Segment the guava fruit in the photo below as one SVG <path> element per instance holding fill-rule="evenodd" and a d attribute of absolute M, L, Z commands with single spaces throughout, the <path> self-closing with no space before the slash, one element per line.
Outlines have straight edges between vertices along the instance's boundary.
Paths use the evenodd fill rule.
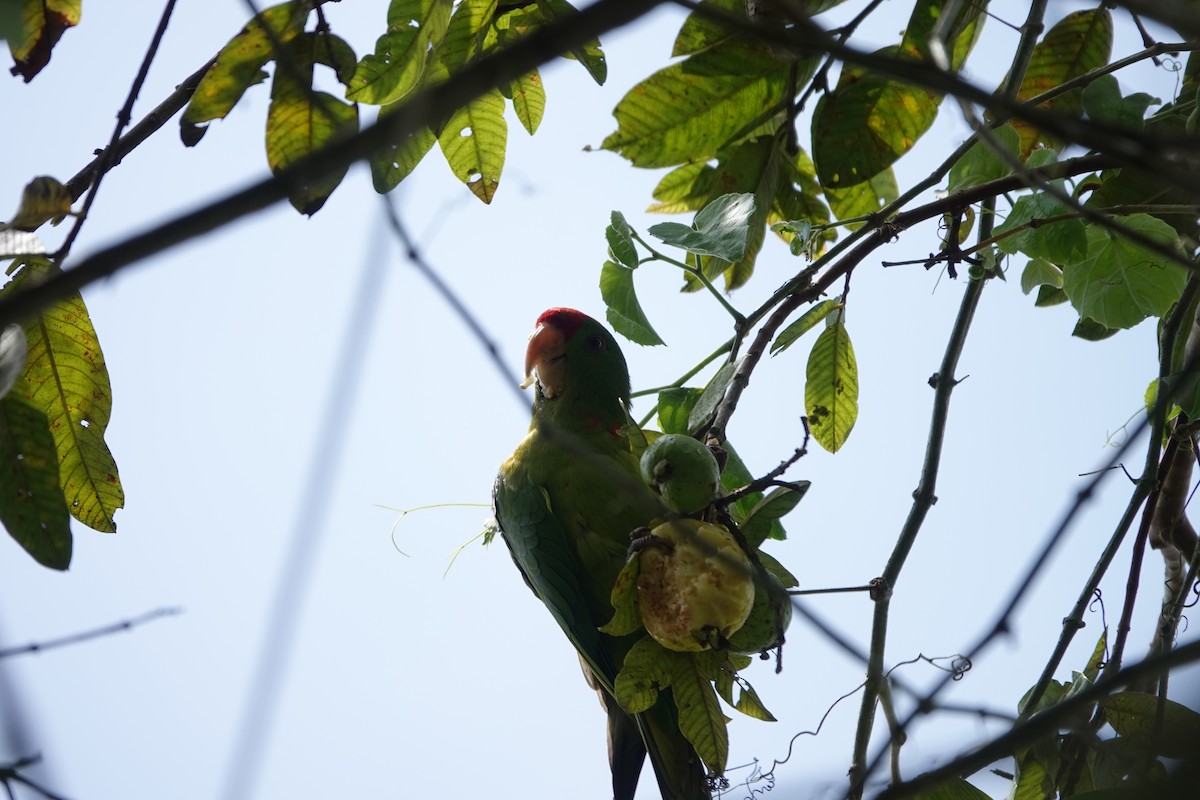
<path fill-rule="evenodd" d="M 783 583 L 778 577 L 764 569 L 765 578 L 756 575 L 754 601 L 750 613 L 741 627 L 728 638 L 728 648 L 738 653 L 753 654 L 769 650 L 782 643 L 783 635 L 790 623 L 792 616 L 792 606 Z"/>
<path fill-rule="evenodd" d="M 720 469 L 713 453 L 706 445 L 688 436 L 680 434 L 665 434 L 653 440 L 641 456 L 640 465 L 643 478 L 663 499 L 668 508 L 680 514 L 694 514 L 709 505 L 715 497 L 719 486 Z"/>

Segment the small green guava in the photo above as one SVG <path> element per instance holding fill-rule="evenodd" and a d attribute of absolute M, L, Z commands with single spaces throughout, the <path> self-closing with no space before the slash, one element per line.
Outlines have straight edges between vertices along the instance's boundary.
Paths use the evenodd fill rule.
<path fill-rule="evenodd" d="M 745 654 L 759 653 L 773 648 L 782 643 L 783 635 L 790 624 L 792 616 L 792 606 L 785 587 L 781 580 L 772 573 L 765 571 L 766 581 L 760 577 L 755 580 L 755 599 L 751 610 L 742 627 L 728 638 L 728 646 L 732 651 Z"/>
<path fill-rule="evenodd" d="M 675 519 L 658 525 L 651 533 L 653 538 L 641 548 L 637 588 L 637 603 L 645 629 L 665 648 L 683 652 L 698 652 L 718 646 L 739 630 L 751 612 L 756 597 L 752 566 L 728 530 L 721 526 L 692 519 Z"/>
<path fill-rule="evenodd" d="M 641 456 L 640 465 L 642 477 L 662 498 L 667 507 L 679 514 L 694 514 L 709 505 L 716 498 L 720 477 L 720 468 L 711 450 L 701 442 L 683 434 L 665 434 L 653 440 Z"/>

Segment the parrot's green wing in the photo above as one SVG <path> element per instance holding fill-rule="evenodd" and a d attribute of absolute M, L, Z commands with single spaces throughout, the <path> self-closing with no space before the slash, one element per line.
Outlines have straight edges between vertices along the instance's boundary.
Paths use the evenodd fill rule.
<path fill-rule="evenodd" d="M 592 622 L 583 588 L 582 569 L 575 547 L 555 516 L 546 490 L 514 475 L 507 476 L 502 469 L 495 482 L 493 493 L 494 510 L 501 532 L 515 563 L 529 585 L 550 611 L 597 680 L 611 695 L 617 668 L 603 647 L 598 629 Z"/>

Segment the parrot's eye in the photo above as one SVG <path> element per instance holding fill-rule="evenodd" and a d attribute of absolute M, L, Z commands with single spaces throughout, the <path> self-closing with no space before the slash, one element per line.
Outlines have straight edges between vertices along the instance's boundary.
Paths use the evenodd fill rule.
<path fill-rule="evenodd" d="M 599 352 L 605 350 L 605 344 L 602 338 L 597 335 L 591 335 L 585 341 L 585 346 L 589 351 Z"/>

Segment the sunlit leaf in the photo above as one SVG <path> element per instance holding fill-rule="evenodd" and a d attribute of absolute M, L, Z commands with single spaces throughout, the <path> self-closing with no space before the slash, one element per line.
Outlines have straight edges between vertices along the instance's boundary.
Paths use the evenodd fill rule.
<path fill-rule="evenodd" d="M 899 197 L 899 190 L 893 169 L 889 167 L 866 181 L 842 188 L 825 186 L 824 191 L 830 210 L 838 220 L 844 220 L 876 213 Z M 864 222 L 855 222 L 844 226 L 851 230 L 856 230 L 862 226 Z"/>
<path fill-rule="evenodd" d="M 632 231 L 625 218 L 619 211 L 613 211 L 611 217 L 611 223 L 606 229 L 606 240 L 613 256 L 623 265 L 631 269 L 636 269 L 639 264 L 639 260 L 632 236 Z"/>
<path fill-rule="evenodd" d="M 697 214 L 693 227 L 673 222 L 659 223 L 649 228 L 648 232 L 667 244 L 681 248 L 695 254 L 713 256 L 729 262 L 735 262 L 741 259 L 746 249 L 751 220 L 756 206 L 754 194 L 744 193 L 723 195 L 709 204 Z"/>
<path fill-rule="evenodd" d="M 780 353 L 823 320 L 832 312 L 840 308 L 842 304 L 840 299 L 829 298 L 816 303 L 790 324 L 776 336 L 771 345 L 769 352 L 773 355 Z"/>
<path fill-rule="evenodd" d="M 818 338 L 810 354 L 806 370 L 805 405 L 813 438 L 829 452 L 837 452 L 844 444 L 855 423 L 858 411 L 858 374 L 853 348 L 843 322 L 839 320 L 826 328 Z"/>
<path fill-rule="evenodd" d="M 598 40 L 593 39 L 582 46 L 573 48 L 567 56 L 579 61 L 598 85 L 603 85 L 607 76 L 607 68 L 606 61 Z M 537 5 L 549 22 L 565 19 L 579 12 L 565 0 L 536 0 Z"/>
<path fill-rule="evenodd" d="M 544 114 L 546 98 L 540 74 L 536 70 L 519 77 L 508 85 L 508 91 L 515 113 L 525 129 L 532 135 L 537 131 Z"/>
<path fill-rule="evenodd" d="M 664 433 L 690 434 L 688 423 L 691 411 L 702 393 L 701 389 L 684 387 L 663 389 L 658 395 L 658 417 L 660 428 Z"/>
<path fill-rule="evenodd" d="M 10 229 L 31 232 L 47 222 L 57 224 L 67 215 L 71 213 L 71 195 L 66 186 L 52 176 L 39 176 L 30 180 L 23 189 L 17 211 L 7 223 L 0 223 L 0 231 Z"/>
<path fill-rule="evenodd" d="M 496 10 L 497 0 L 462 0 L 455 8 L 444 34 L 432 49 L 422 84 L 427 86 L 442 82 L 461 69 L 475 52 L 484 29 L 492 19 Z"/>
<path fill-rule="evenodd" d="M 740 694 L 734 707 L 745 715 L 758 720 L 772 722 L 777 720 L 772 713 L 765 707 L 753 686 L 743 679 L 739 680 Z"/>
<path fill-rule="evenodd" d="M 672 58 L 691 55 L 736 36 L 737 32 L 705 12 L 715 8 L 744 19 L 746 15 L 745 0 L 702 0 L 699 10 L 694 11 L 686 18 L 677 35 L 671 52 Z"/>
<path fill-rule="evenodd" d="M 124 496 L 114 460 L 103 438 L 111 414 L 112 395 L 103 354 L 82 298 L 75 293 L 22 323 L 29 344 L 26 371 L 8 397 L 18 397 L 46 416 L 58 455 L 60 486 L 72 516 L 91 528 L 106 532 L 116 531 L 115 511 L 123 506 Z M 31 282 L 43 279 L 53 268 L 43 259 L 28 259 L 0 295 L 19 291 Z"/>
<path fill-rule="evenodd" d="M 340 80 L 349 80 L 356 62 L 353 52 L 342 39 L 328 34 L 308 33 L 293 38 L 286 45 L 290 68 L 278 67 L 273 80 L 266 129 L 267 161 L 273 173 L 278 174 L 293 164 L 334 141 L 351 135 L 358 130 L 357 106 L 345 103 L 328 93 L 314 91 L 312 85 L 314 64 L 323 64 L 333 67 Z M 303 184 L 289 186 L 289 200 L 299 212 L 310 215 L 318 211 L 346 174 L 347 166 L 335 172 L 311 178 Z"/>
<path fill-rule="evenodd" d="M 665 344 L 650 324 L 641 308 L 636 295 L 633 277 L 633 270 L 611 261 L 606 261 L 602 269 L 600 280 L 601 294 L 607 308 L 606 318 L 615 331 L 636 343 L 647 346 Z"/>
<path fill-rule="evenodd" d="M 208 123 L 216 119 L 223 119 L 233 108 L 248 88 L 267 79 L 262 67 L 275 58 L 274 43 L 286 44 L 302 33 L 311 9 L 311 3 L 294 0 L 264 9 L 221 49 L 216 59 L 199 83 L 180 119 L 181 139 L 186 146 L 196 145 L 206 132 Z"/>
<path fill-rule="evenodd" d="M 358 64 L 354 74 L 347 84 L 346 98 L 355 102 L 385 105 L 403 98 L 417 86 L 424 72 L 429 51 L 446 33 L 452 5 L 442 0 L 392 0 L 389 6 L 387 31 L 377 40 L 374 54 L 365 55 Z"/>
<path fill-rule="evenodd" d="M 441 149 L 454 174 L 484 203 L 490 203 L 495 194 L 504 164 L 507 133 L 507 124 L 504 117 L 504 98 L 498 90 L 490 90 L 455 111 L 445 125 L 438 138 Z"/>
<path fill-rule="evenodd" d="M 438 139 L 427 126 L 405 136 L 398 142 L 376 151 L 372 156 L 370 162 L 373 184 L 376 191 L 382 194 L 390 191 L 412 172 Z M 401 104 L 386 109 L 381 113 L 393 113 Z"/>

